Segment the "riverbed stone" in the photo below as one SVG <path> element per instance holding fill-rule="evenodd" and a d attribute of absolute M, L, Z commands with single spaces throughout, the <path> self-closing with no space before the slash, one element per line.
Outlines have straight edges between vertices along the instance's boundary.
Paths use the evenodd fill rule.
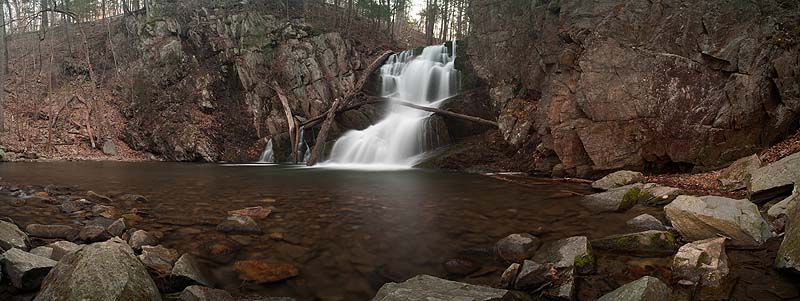
<path fill-rule="evenodd" d="M 0 221 L 0 250 L 5 251 L 9 250 L 13 248 L 17 248 L 23 250 L 28 250 L 30 244 L 28 236 L 24 232 L 20 230 L 18 226 L 12 223 L 5 221 Z"/>
<path fill-rule="evenodd" d="M 261 234 L 262 232 L 259 226 L 254 219 L 248 216 L 238 215 L 230 215 L 221 223 L 217 226 L 217 230 L 221 232 L 228 233 L 242 233 Z"/>
<path fill-rule="evenodd" d="M 467 258 L 453 258 L 446 261 L 443 265 L 447 273 L 451 275 L 460 275 L 462 276 L 471 274 L 478 271 L 481 267 L 481 265 L 475 261 Z"/>
<path fill-rule="evenodd" d="M 725 191 L 732 191 L 746 188 L 752 175 L 757 169 L 761 168 L 763 164 L 758 155 L 755 154 L 750 156 L 739 159 L 726 168 L 722 170 L 717 178 L 717 181 L 720 188 Z"/>
<path fill-rule="evenodd" d="M 84 246 L 80 245 L 67 241 L 59 241 L 51 243 L 47 246 L 53 249 L 51 259 L 58 261 L 62 259 L 66 255 L 70 253 L 78 250 Z"/>
<path fill-rule="evenodd" d="M 107 218 L 107 219 L 111 219 L 119 215 L 121 215 L 120 214 L 119 210 L 111 206 L 105 205 L 97 204 L 93 206 L 92 205 L 91 211 L 93 216 Z"/>
<path fill-rule="evenodd" d="M 29 253 L 19 249 L 14 248 L 7 251 L 2 254 L 2 263 L 3 271 L 9 278 L 13 286 L 18 289 L 27 291 L 36 290 L 40 287 L 44 278 L 56 264 L 57 262 L 48 258 Z"/>
<path fill-rule="evenodd" d="M 118 238 L 113 238 L 107 241 L 88 245 L 74 252 L 68 254 L 60 261 L 46 278 L 36 301 L 59 300 L 161 300 L 161 296 L 153 281 L 148 274 L 145 267 L 135 256 L 132 249 L 125 242 Z"/>
<path fill-rule="evenodd" d="M 716 237 L 723 235 L 731 239 L 730 245 L 738 247 L 757 247 L 763 245 L 765 241 L 772 236 L 769 225 L 762 217 L 756 205 L 747 200 L 738 200 L 716 196 L 709 196 L 699 197 L 682 195 L 664 208 L 668 218 L 685 240 L 694 241 Z"/>
<path fill-rule="evenodd" d="M 800 274 L 800 201 L 796 201 L 790 205 L 787 211 L 787 223 L 784 237 L 776 257 L 776 266 L 777 268 Z"/>
<path fill-rule="evenodd" d="M 645 181 L 645 178 L 643 174 L 639 172 L 622 170 L 624 171 L 619 171 L 609 174 L 602 178 L 592 183 L 592 188 L 597 189 L 604 190 L 608 190 L 636 183 L 641 183 Z"/>
<path fill-rule="evenodd" d="M 644 184 L 636 184 L 614 188 L 604 192 L 584 196 L 581 202 L 584 206 L 593 211 L 600 212 L 622 212 L 629 209 L 639 202 L 639 193 Z"/>
<path fill-rule="evenodd" d="M 111 203 L 115 202 L 109 197 L 105 195 L 100 194 L 93 191 L 87 191 L 86 194 L 86 199 L 93 202 L 97 203 L 98 202 L 107 203 Z"/>
<path fill-rule="evenodd" d="M 554 280 L 555 275 L 551 275 L 551 266 L 546 264 L 541 264 L 531 260 L 525 260 L 522 264 L 520 268 L 514 284 L 514 288 L 522 290 L 531 289 L 536 289 L 544 284 Z"/>
<path fill-rule="evenodd" d="M 132 249 L 139 251 L 141 250 L 143 246 L 147 246 L 147 245 L 151 246 L 158 245 L 159 239 L 155 233 L 151 233 L 143 230 L 135 230 L 130 236 L 128 242 Z"/>
<path fill-rule="evenodd" d="M 592 248 L 617 251 L 634 254 L 653 254 L 666 253 L 673 254 L 678 248 L 676 240 L 673 234 L 667 231 L 655 230 L 642 231 L 644 232 L 615 235 L 591 241 Z"/>
<path fill-rule="evenodd" d="M 653 216 L 649 214 L 641 214 L 626 222 L 626 224 L 634 228 L 641 230 L 667 230 L 666 226 L 664 226 L 662 222 Z"/>
<path fill-rule="evenodd" d="M 541 245 L 541 241 L 536 237 L 527 233 L 514 233 L 498 241 L 495 246 L 496 251 L 499 257 L 509 262 L 521 263 L 526 259 L 531 258 Z"/>
<path fill-rule="evenodd" d="M 543 245 L 531 260 L 542 263 L 551 263 L 554 267 L 559 269 L 574 268 L 578 274 L 587 274 L 594 270 L 594 259 L 590 242 L 586 236 L 574 236 Z"/>
<path fill-rule="evenodd" d="M 250 217 L 254 219 L 265 219 L 272 211 L 272 209 L 261 206 L 254 206 L 256 207 L 251 207 L 235 210 L 228 211 L 228 215 L 237 215 L 246 216 Z"/>
<path fill-rule="evenodd" d="M 750 185 L 749 189 L 751 194 L 755 194 L 779 187 L 788 186 L 800 182 L 800 152 L 788 156 L 778 161 L 765 166 L 758 169 L 753 172 L 750 181 Z"/>
<path fill-rule="evenodd" d="M 502 274 L 500 280 L 500 288 L 512 288 L 519 272 L 521 265 L 518 263 L 512 263 Z"/>
<path fill-rule="evenodd" d="M 100 226 L 84 226 L 80 231 L 78 235 L 78 239 L 86 243 L 99 242 L 105 241 L 113 237 L 108 233 L 104 227 Z"/>
<path fill-rule="evenodd" d="M 120 194 L 122 195 L 115 196 L 114 199 L 126 203 L 148 203 L 149 201 L 146 197 L 141 195 L 135 194 Z"/>
<path fill-rule="evenodd" d="M 78 234 L 78 230 L 74 227 L 69 225 L 51 225 L 33 224 L 29 224 L 25 229 L 29 236 L 50 239 L 60 239 L 71 240 L 75 239 Z"/>
<path fill-rule="evenodd" d="M 175 263 L 178 259 L 179 252 L 159 245 L 157 246 L 142 246 L 142 252 L 138 257 L 144 266 L 162 275 L 165 275 L 170 273 Z"/>
<path fill-rule="evenodd" d="M 259 260 L 245 260 L 235 262 L 234 269 L 238 274 L 241 280 L 253 282 L 259 284 L 263 284 L 279 282 L 299 275 L 299 270 L 295 265 L 284 263 L 276 263 Z"/>
<path fill-rule="evenodd" d="M 235 300 L 231 294 L 223 290 L 210 288 L 208 287 L 195 285 L 187 287 L 182 291 L 178 297 L 179 301 L 233 301 Z"/>
<path fill-rule="evenodd" d="M 673 258 L 672 267 L 672 274 L 674 279 L 681 280 L 681 284 L 693 285 L 699 283 L 703 286 L 714 287 L 719 287 L 722 283 L 724 279 L 729 273 L 728 260 L 725 251 L 725 244 L 726 238 L 719 237 L 691 242 L 681 247 Z"/>
<path fill-rule="evenodd" d="M 106 230 L 110 235 L 115 236 L 122 236 L 126 230 L 128 228 L 127 227 L 125 223 L 124 218 L 119 218 L 106 228 Z"/>
<path fill-rule="evenodd" d="M 90 209 L 94 204 L 86 199 L 78 199 L 76 200 L 67 200 L 63 202 L 60 206 L 62 212 L 69 214 Z"/>
<path fill-rule="evenodd" d="M 609 293 L 604 295 L 597 300 L 599 301 L 670 301 L 670 291 L 668 286 L 657 278 L 649 276 L 645 276 L 637 280 L 624 285 Z"/>
<path fill-rule="evenodd" d="M 117 154 L 117 150 L 115 145 L 113 141 L 111 140 L 106 140 L 103 144 L 102 148 L 102 152 L 106 155 L 111 156 L 116 156 Z"/>
<path fill-rule="evenodd" d="M 398 284 L 393 282 L 384 284 L 372 300 L 375 301 L 421 301 L 440 300 L 457 301 L 455 300 L 474 301 L 505 300 L 515 300 L 514 295 L 508 290 L 499 289 L 451 281 L 427 275 L 419 275 Z"/>
<path fill-rule="evenodd" d="M 52 259 L 53 252 L 53 248 L 46 246 L 40 246 L 30 250 L 30 253 L 39 256 L 46 258 Z"/>

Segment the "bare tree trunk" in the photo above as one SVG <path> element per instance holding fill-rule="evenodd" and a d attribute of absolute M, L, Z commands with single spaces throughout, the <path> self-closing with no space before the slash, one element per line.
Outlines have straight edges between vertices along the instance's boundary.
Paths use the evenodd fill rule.
<path fill-rule="evenodd" d="M 0 3 L 0 132 L 5 132 L 5 94 L 6 74 L 8 67 L 7 53 L 6 36 L 5 15 L 2 3 Z"/>

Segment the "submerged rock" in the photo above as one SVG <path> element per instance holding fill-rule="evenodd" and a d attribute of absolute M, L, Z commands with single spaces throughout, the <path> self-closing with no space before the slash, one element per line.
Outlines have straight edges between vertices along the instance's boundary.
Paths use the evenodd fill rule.
<path fill-rule="evenodd" d="M 257 260 L 244 260 L 235 263 L 234 270 L 238 273 L 241 280 L 254 282 L 258 284 L 262 284 L 278 282 L 299 275 L 299 269 L 294 265 L 282 263 L 273 263 Z"/>
<path fill-rule="evenodd" d="M 746 188 L 751 176 L 757 169 L 761 168 L 763 164 L 758 155 L 753 155 L 736 160 L 733 164 L 722 170 L 717 179 L 720 189 L 727 191 L 732 191 Z"/>
<path fill-rule="evenodd" d="M 583 236 L 576 236 L 559 240 L 543 246 L 534 256 L 532 260 L 541 263 L 551 263 L 556 268 L 562 269 L 574 267 L 578 274 L 583 274 L 588 273 L 594 270 L 594 258 L 592 252 L 591 246 L 587 237 Z"/>
<path fill-rule="evenodd" d="M 727 257 L 725 251 L 725 238 L 713 238 L 692 242 L 681 247 L 673 259 L 672 268 L 673 277 L 681 281 L 685 284 L 695 284 L 699 283 L 704 286 L 715 287 L 719 287 L 722 283 L 723 279 L 728 275 L 729 271 Z"/>
<path fill-rule="evenodd" d="M 267 217 L 272 211 L 271 209 L 260 206 L 250 207 L 242 209 L 229 211 L 228 212 L 229 215 L 235 215 L 246 216 L 250 217 L 254 219 L 263 219 Z"/>
<path fill-rule="evenodd" d="M 14 248 L 3 253 L 2 258 L 2 265 L 4 273 L 9 277 L 13 286 L 18 289 L 27 291 L 39 289 L 45 277 L 56 264 L 57 262 L 48 258 L 32 254 L 18 249 Z"/>
<path fill-rule="evenodd" d="M 142 253 L 138 257 L 144 266 L 162 275 L 165 275 L 171 272 L 173 266 L 177 260 L 179 255 L 177 251 L 173 249 L 169 249 L 159 245 L 157 246 L 142 246 Z"/>
<path fill-rule="evenodd" d="M 233 301 L 235 300 L 231 294 L 223 290 L 215 289 L 207 287 L 194 285 L 187 287 L 182 291 L 178 297 L 179 301 Z"/>
<path fill-rule="evenodd" d="M 456 258 L 448 260 L 444 263 L 444 267 L 448 274 L 455 275 L 468 275 L 473 273 L 477 271 L 481 268 L 481 265 L 474 261 L 469 259 L 463 258 Z"/>
<path fill-rule="evenodd" d="M 33 224 L 29 224 L 25 229 L 28 235 L 35 237 L 51 239 L 60 239 L 73 240 L 78 234 L 78 230 L 71 226 L 67 225 L 49 225 Z"/>
<path fill-rule="evenodd" d="M 667 285 L 657 278 L 649 276 L 645 276 L 630 283 L 626 284 L 607 294 L 599 298 L 598 301 L 670 301 L 670 291 Z"/>
<path fill-rule="evenodd" d="M 51 259 L 58 261 L 62 259 L 66 255 L 70 253 L 78 250 L 84 246 L 80 245 L 67 241 L 59 241 L 57 242 L 51 243 L 48 247 L 52 248 L 52 255 Z"/>
<path fill-rule="evenodd" d="M 419 275 L 400 283 L 387 283 L 382 286 L 372 301 L 418 301 L 441 300 L 487 301 L 492 300 L 517 300 L 512 292 L 506 290 L 498 289 L 446 280 L 426 275 Z"/>
<path fill-rule="evenodd" d="M 796 273 L 800 275 L 800 200 L 792 204 L 787 211 L 787 224 L 785 234 L 783 240 L 776 257 L 776 267 Z"/>
<path fill-rule="evenodd" d="M 541 245 L 541 241 L 536 237 L 527 233 L 516 233 L 507 236 L 496 243 L 496 251 L 499 257 L 509 262 L 521 263 L 523 260 L 531 258 Z"/>
<path fill-rule="evenodd" d="M 60 205 L 62 212 L 69 214 L 90 209 L 94 204 L 86 199 L 78 199 L 76 200 L 69 200 L 65 201 Z"/>
<path fill-rule="evenodd" d="M 645 178 L 643 174 L 639 172 L 629 171 L 617 171 L 606 176 L 592 183 L 592 188 L 596 189 L 607 190 L 624 186 L 637 183 L 641 183 L 645 181 Z"/>
<path fill-rule="evenodd" d="M 89 245 L 67 255 L 60 261 L 46 278 L 36 301 L 57 300 L 161 300 L 161 296 L 153 281 L 140 261 L 134 256 L 133 251 L 125 242 L 118 238 L 113 238 L 108 241 Z"/>
<path fill-rule="evenodd" d="M 23 250 L 29 250 L 29 239 L 27 235 L 20 230 L 18 226 L 12 223 L 5 221 L 0 220 L 0 250 L 5 251 L 9 250 L 13 248 L 17 248 Z"/>
<path fill-rule="evenodd" d="M 762 217 L 756 205 L 746 200 L 738 200 L 715 196 L 694 197 L 685 195 L 679 197 L 665 208 L 666 214 L 672 224 L 681 234 L 684 239 L 692 241 L 717 237 L 721 235 L 731 238 L 730 245 L 740 247 L 754 247 L 761 246 L 771 235 L 769 225 Z"/>
<path fill-rule="evenodd" d="M 253 218 L 248 216 L 236 215 L 231 215 L 225 220 L 217 226 L 217 230 L 221 232 L 228 233 L 246 233 L 261 234 L 262 232 L 260 228 Z"/>
<path fill-rule="evenodd" d="M 648 231 L 610 236 L 605 238 L 594 240 L 591 243 L 593 248 L 619 251 L 636 254 L 674 253 L 678 248 L 675 238 L 672 233 L 667 231 L 649 230 Z"/>
<path fill-rule="evenodd" d="M 626 222 L 626 224 L 634 228 L 642 230 L 667 230 L 666 226 L 664 226 L 662 222 L 653 216 L 648 214 L 642 214 Z"/>

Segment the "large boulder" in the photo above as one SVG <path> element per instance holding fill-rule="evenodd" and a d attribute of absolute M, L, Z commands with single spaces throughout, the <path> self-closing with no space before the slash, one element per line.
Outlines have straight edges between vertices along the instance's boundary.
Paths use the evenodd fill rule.
<path fill-rule="evenodd" d="M 496 252 L 498 256 L 509 262 L 523 263 L 523 260 L 531 258 L 541 245 L 541 241 L 536 237 L 527 233 L 514 233 L 516 234 L 511 234 L 497 242 L 495 246 Z"/>
<path fill-rule="evenodd" d="M 626 284 L 607 294 L 599 298 L 598 301 L 666 301 L 670 300 L 670 291 L 667 285 L 657 278 L 649 276 L 645 276 L 630 283 Z"/>
<path fill-rule="evenodd" d="M 642 173 L 633 171 L 617 171 L 606 176 L 592 183 L 592 188 L 597 189 L 604 190 L 608 190 L 632 184 L 638 183 L 642 183 L 646 180 Z"/>
<path fill-rule="evenodd" d="M 559 240 L 543 246 L 534 256 L 532 260 L 541 263 L 550 263 L 556 268 L 561 269 L 574 268 L 578 274 L 585 274 L 594 270 L 594 259 L 591 246 L 587 237 L 583 236 L 576 236 Z"/>
<path fill-rule="evenodd" d="M 39 301 L 52 300 L 161 300 L 161 296 L 153 281 L 140 261 L 135 256 L 132 249 L 123 241 L 117 238 L 113 238 L 105 242 L 91 244 L 64 256 L 46 278 L 39 294 L 35 300 Z"/>
<path fill-rule="evenodd" d="M 58 239 L 73 240 L 78 234 L 78 230 L 71 226 L 67 225 L 51 225 L 33 224 L 29 224 L 25 229 L 29 236 L 51 239 Z"/>
<path fill-rule="evenodd" d="M 729 166 L 721 171 L 717 179 L 720 189 L 730 191 L 742 189 L 746 188 L 750 179 L 752 174 L 758 169 L 762 167 L 762 162 L 757 154 L 755 154 L 750 156 L 739 159 Z"/>
<path fill-rule="evenodd" d="M 667 231 L 651 230 L 643 232 L 615 235 L 591 241 L 592 247 L 596 249 L 610 250 L 627 253 L 636 254 L 646 254 L 644 255 L 666 253 L 671 254 L 675 252 L 678 248 L 675 238 L 672 233 Z"/>
<path fill-rule="evenodd" d="M 19 227 L 15 224 L 0 220 L 0 250 L 5 251 L 15 248 L 25 250 L 29 250 L 29 239 L 27 235 L 19 229 Z"/>
<path fill-rule="evenodd" d="M 777 188 L 792 185 L 800 181 L 800 152 L 798 152 L 754 171 L 751 176 L 749 189 L 752 194 L 756 194 Z"/>
<path fill-rule="evenodd" d="M 674 279 L 680 280 L 679 284 L 690 285 L 699 284 L 710 287 L 719 287 L 730 271 L 728 265 L 727 256 L 725 252 L 725 238 L 718 237 L 689 243 L 681 247 L 673 258 L 672 267 L 672 274 Z"/>
<path fill-rule="evenodd" d="M 19 289 L 28 291 L 40 289 L 39 288 L 44 278 L 56 264 L 57 262 L 48 258 L 32 254 L 18 249 L 14 248 L 3 253 L 2 258 L 2 265 L 4 273 L 9 277 L 13 286 Z"/>
<path fill-rule="evenodd" d="M 440 300 L 457 301 L 455 300 L 474 301 L 505 300 L 514 300 L 514 294 L 507 290 L 497 289 L 481 286 L 451 281 L 426 275 L 419 275 L 400 283 L 388 283 L 383 285 L 372 300 L 375 301 L 419 301 Z"/>
<path fill-rule="evenodd" d="M 795 201 L 789 208 L 787 212 L 787 225 L 783 241 L 778 251 L 776 258 L 776 266 L 781 269 L 787 270 L 796 273 L 800 274 L 800 201 Z"/>
<path fill-rule="evenodd" d="M 730 245 L 738 247 L 755 247 L 763 245 L 765 241 L 772 236 L 769 225 L 762 217 L 756 205 L 747 200 L 737 200 L 723 197 L 713 196 L 696 197 L 683 195 L 665 207 L 666 214 L 671 223 L 681 234 L 683 238 L 689 241 L 693 241 L 717 237 L 723 235 L 731 239 Z"/>

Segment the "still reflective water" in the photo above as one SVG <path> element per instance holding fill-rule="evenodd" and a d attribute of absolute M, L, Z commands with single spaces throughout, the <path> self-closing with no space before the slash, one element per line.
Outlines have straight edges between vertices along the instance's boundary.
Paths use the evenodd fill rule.
<path fill-rule="evenodd" d="M 442 263 L 453 257 L 466 257 L 482 264 L 481 273 L 455 280 L 491 285 L 496 283 L 506 265 L 491 257 L 487 251 L 499 239 L 511 233 L 531 232 L 548 241 L 575 235 L 584 235 L 594 238 L 631 231 L 624 222 L 644 212 L 663 217 L 659 209 L 637 207 L 625 213 L 594 214 L 579 206 L 578 194 L 590 192 L 587 186 L 529 179 L 522 185 L 479 175 L 422 170 L 370 171 L 336 170 L 275 165 L 232 165 L 157 163 L 61 162 L 57 163 L 0 163 L 0 177 L 15 184 L 78 185 L 83 189 L 104 193 L 119 191 L 144 195 L 151 201 L 140 209 L 149 216 L 138 228 L 163 231 L 166 235 L 162 243 L 183 253 L 194 252 L 220 241 L 232 242 L 233 250 L 224 250 L 226 255 L 206 261 L 217 286 L 240 296 L 287 296 L 303 300 L 369 300 L 384 282 L 401 281 L 420 273 L 446 277 Z M 582 296 L 595 297 L 643 274 L 661 275 L 670 259 L 645 260 L 598 252 L 600 268 L 596 277 L 586 280 L 579 290 Z M 292 263 L 300 267 L 300 276 L 281 283 L 261 285 L 241 282 L 233 270 L 233 262 L 245 259 L 261 259 L 269 261 Z M 273 214 L 259 223 L 265 235 L 225 235 L 216 231 L 215 226 L 227 216 L 227 211 L 252 206 L 274 206 Z M 70 222 L 58 210 L 41 206 L 12 206 L 0 201 L 0 215 L 9 215 L 21 224 Z M 752 285 L 785 285 L 783 278 L 762 276 L 770 273 L 757 256 L 741 255 L 745 263 L 731 266 L 759 272 Z M 749 287 L 736 294 L 747 297 Z"/>

